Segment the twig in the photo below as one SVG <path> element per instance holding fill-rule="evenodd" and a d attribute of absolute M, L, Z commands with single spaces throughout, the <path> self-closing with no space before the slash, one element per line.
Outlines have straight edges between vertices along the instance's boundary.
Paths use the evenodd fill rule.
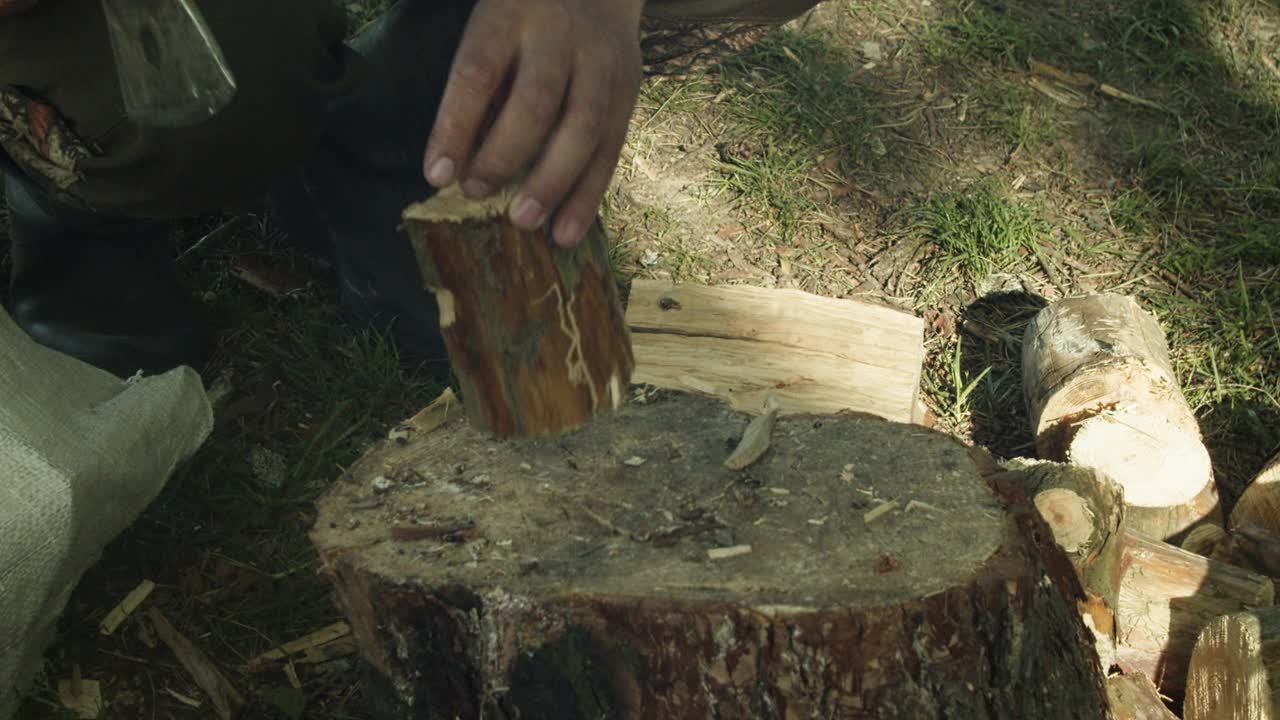
<path fill-rule="evenodd" d="M 223 720 L 231 720 L 237 708 L 246 702 L 243 697 L 200 649 L 175 629 L 168 619 L 159 609 L 152 607 L 148 613 L 159 637 L 172 651 L 197 684 L 210 698 L 219 717 Z"/>
<path fill-rule="evenodd" d="M 126 619 L 140 606 L 156 587 L 154 581 L 144 580 L 128 594 L 118 605 L 114 607 L 100 623 L 100 634 L 108 636 L 113 634 Z"/>

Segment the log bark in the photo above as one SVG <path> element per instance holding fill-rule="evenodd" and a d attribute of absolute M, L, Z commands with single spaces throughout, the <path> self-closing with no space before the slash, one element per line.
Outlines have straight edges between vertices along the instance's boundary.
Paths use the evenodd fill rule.
<path fill-rule="evenodd" d="M 924 353 L 922 320 L 912 315 L 878 305 L 823 297 L 795 290 L 768 289 L 744 286 L 709 287 L 643 280 L 632 283 L 627 313 L 637 360 L 635 381 L 659 387 L 720 397 L 742 412 L 759 413 L 767 395 L 776 396 L 784 413 L 831 413 L 847 410 L 866 412 L 899 422 L 924 422 L 918 399 Z"/>
<path fill-rule="evenodd" d="M 1054 534 L 1054 539 L 1067 555 L 1085 592 L 1085 597 L 1078 608 L 1086 625 L 1095 635 L 1096 648 L 1102 670 L 1106 671 L 1115 663 L 1117 634 L 1115 616 L 1124 568 L 1122 560 L 1125 540 L 1124 507 L 1121 490 L 1114 482 L 1096 470 L 1048 462 L 1020 460 L 1008 465 L 1009 471 L 996 476 L 997 485 L 1012 485 L 1033 504 Z"/>
<path fill-rule="evenodd" d="M 1238 499 L 1230 514 L 1230 526 L 1234 528 L 1249 525 L 1255 525 L 1280 535 L 1280 453 L 1272 457 Z"/>
<path fill-rule="evenodd" d="M 1280 715 L 1280 607 L 1253 612 L 1241 613 L 1215 618 L 1201 633 L 1191 658 L 1184 712 L 1184 720 L 1276 720 Z"/>
<path fill-rule="evenodd" d="M 1124 571 L 1116 614 L 1119 638 L 1118 664 L 1127 673 L 1142 673 L 1151 678 L 1164 694 L 1175 699 L 1182 698 L 1190 658 L 1200 631 L 1217 616 L 1246 610 L 1271 607 L 1274 602 L 1274 589 L 1270 579 L 1230 565 L 1199 556 L 1177 547 L 1128 531 L 1125 538 Z"/>
<path fill-rule="evenodd" d="M 1024 345 L 1024 390 L 1040 457 L 1100 469 L 1122 486 L 1129 511 L 1126 518 L 1131 528 L 1155 538 L 1171 540 L 1201 521 L 1221 518 L 1209 456 L 1202 443 L 1197 421 L 1183 396 L 1172 370 L 1163 333 L 1154 317 L 1142 310 L 1132 297 L 1110 295 L 1072 297 L 1044 309 L 1027 329 Z"/>
<path fill-rule="evenodd" d="M 1108 693 L 1115 720 L 1179 720 L 1172 711 L 1168 708 L 1160 697 L 1157 689 L 1150 679 L 1144 675 L 1114 675 L 1107 680 Z"/>
<path fill-rule="evenodd" d="M 1083 596 L 1072 569 L 1032 507 L 1001 504 L 968 448 L 941 434 L 864 415 L 778 417 L 767 452 L 742 472 L 722 466 L 750 419 L 711 399 L 659 392 L 561 438 L 498 442 L 457 421 L 373 449 L 322 499 L 313 539 L 374 678 L 376 704 L 383 718 L 731 719 L 852 718 L 1106 718 L 1105 682 L 1075 605 Z"/>
<path fill-rule="evenodd" d="M 596 223 L 581 246 L 568 251 L 555 246 L 546 227 L 529 233 L 512 226 L 505 213 L 510 198 L 504 193 L 486 202 L 467 202 L 453 187 L 404 211 L 405 223 L 419 259 L 425 283 L 438 297 L 443 337 L 472 423 L 501 437 L 546 435 L 577 427 L 599 413 L 613 410 L 624 400 L 634 365 L 629 336 L 621 312 L 602 228 Z"/>

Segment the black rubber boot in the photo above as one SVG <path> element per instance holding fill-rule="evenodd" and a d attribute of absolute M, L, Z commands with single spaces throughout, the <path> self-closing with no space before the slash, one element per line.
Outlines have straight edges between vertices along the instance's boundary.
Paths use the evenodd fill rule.
<path fill-rule="evenodd" d="M 315 247 L 317 234 L 332 253 L 338 280 L 341 309 L 350 323 L 390 332 L 403 360 L 411 364 L 445 359 L 435 298 L 425 289 L 414 252 L 400 225 L 403 208 L 434 194 L 422 175 L 423 155 L 454 52 L 472 4 L 426 0 L 403 0 L 358 35 L 351 45 L 365 60 L 364 80 L 355 94 L 337 102 L 330 110 L 327 129 L 316 154 L 299 175 L 273 195 L 273 205 L 288 232 L 302 245 Z"/>
<path fill-rule="evenodd" d="M 198 303 L 180 285 L 169 255 L 163 226 L 116 221 L 58 205 L 30 181 L 11 172 L 4 173 L 4 192 L 9 207 L 12 267 L 10 297 L 11 315 L 36 342 L 125 378 L 140 370 L 151 375 L 185 364 L 200 369 L 206 360 L 212 333 Z"/>

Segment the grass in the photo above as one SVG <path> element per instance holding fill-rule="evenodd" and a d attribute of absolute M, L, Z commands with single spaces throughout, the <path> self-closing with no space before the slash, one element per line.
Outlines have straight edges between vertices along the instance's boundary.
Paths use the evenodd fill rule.
<path fill-rule="evenodd" d="M 1048 227 L 1034 207 L 1012 195 L 995 181 L 986 178 L 968 188 L 941 196 L 918 210 L 917 228 L 934 242 L 937 255 L 929 270 L 936 279 L 954 282 L 956 272 L 973 284 L 980 282 L 994 273 L 1013 271 L 1025 266 L 1036 242 L 1047 234 Z"/>
<path fill-rule="evenodd" d="M 1280 79 L 1275 70 L 1280 7 L 1260 0 L 1049 1 L 1035 4 L 934 0 L 928 7 L 899 0 L 830 1 L 836 21 L 792 26 L 702 75 L 646 83 L 629 145 L 654 173 L 622 173 L 604 209 L 619 277 L 641 276 L 700 282 L 786 282 L 773 271 L 786 259 L 799 285 L 820 294 L 871 299 L 914 310 L 928 322 L 925 395 L 944 429 L 1008 457 L 1034 454 L 1021 394 L 1021 331 L 1046 303 L 1075 292 L 1129 292 L 1161 319 L 1181 386 L 1199 419 L 1228 504 L 1280 441 Z M 282 245 L 268 222 L 188 257 L 183 266 L 228 328 L 216 369 L 230 371 L 238 391 L 213 438 L 137 525 L 112 546 L 81 587 L 65 617 L 46 678 L 23 718 L 49 718 L 52 680 L 79 664 L 117 699 L 135 691 L 137 717 L 199 717 L 162 693 L 151 696 L 148 681 L 199 696 L 172 661 L 141 646 L 133 633 L 107 642 L 94 636 L 98 617 L 144 576 L 161 583 L 154 600 L 229 669 L 266 647 L 324 626 L 338 617 L 306 540 L 314 500 L 385 428 L 430 401 L 443 379 L 400 369 L 394 348 L 376 334 L 344 329 L 325 291 L 326 269 Z M 337 665 L 301 673 L 305 718 L 364 718 L 352 666 Z M 1158 110 L 1083 91 L 1083 110 L 1052 101 L 1028 85 L 1030 59 L 1094 78 L 1160 105 Z M 250 251 L 312 279 L 311 288 L 292 300 L 274 300 L 237 283 L 225 272 L 228 260 Z M 283 676 L 233 675 L 235 681 L 275 700 L 276 716 L 299 697 Z M 688 207 L 633 200 L 639 189 L 666 182 L 678 184 Z M 356 25 L 376 15 L 375 4 L 350 3 Z M 859 50 L 866 41 L 882 46 L 884 59 L 870 64 Z M 185 228 L 196 238 L 222 220 L 210 217 Z M 107 651 L 149 660 L 140 667 Z M 987 291 L 1008 273 L 1018 282 Z"/>

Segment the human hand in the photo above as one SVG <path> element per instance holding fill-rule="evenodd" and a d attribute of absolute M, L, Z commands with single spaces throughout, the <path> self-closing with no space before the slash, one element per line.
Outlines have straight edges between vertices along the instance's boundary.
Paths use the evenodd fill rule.
<path fill-rule="evenodd" d="M 488 197 L 527 168 L 531 168 L 511 203 L 510 220 L 522 229 L 537 229 L 554 216 L 551 232 L 561 247 L 577 246 L 594 220 L 621 151 L 641 79 L 639 23 L 644 0 L 478 0 L 467 24 L 425 154 L 423 170 L 428 181 L 439 188 L 460 179 L 463 193 L 470 198 Z"/>

